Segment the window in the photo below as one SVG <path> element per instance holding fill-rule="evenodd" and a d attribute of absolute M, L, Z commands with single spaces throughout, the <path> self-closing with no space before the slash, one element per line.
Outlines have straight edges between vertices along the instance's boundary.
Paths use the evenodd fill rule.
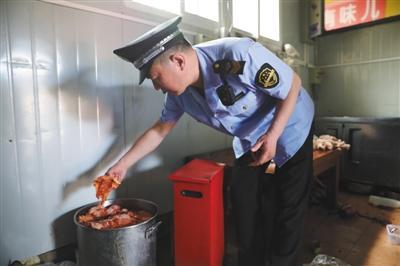
<path fill-rule="evenodd" d="M 256 38 L 262 37 L 276 41 L 280 41 L 280 36 L 279 11 L 280 13 L 279 4 L 279 0 L 260 0 L 256 1 L 242 0 L 233 0 L 233 27 L 240 32 L 244 32 Z"/>
<path fill-rule="evenodd" d="M 250 33 L 254 37 L 258 37 L 258 1 L 240 0 L 233 0 L 233 25 L 236 29 Z"/>
<path fill-rule="evenodd" d="M 280 15 L 279 0 L 260 0 L 260 35 L 269 39 L 271 39 L 276 41 L 280 41 Z"/>
<path fill-rule="evenodd" d="M 181 5 L 184 1 L 184 12 L 204 18 L 217 22 L 219 21 L 219 0 L 183 0 L 185 1 L 177 0 L 131 0 L 132 2 L 140 4 L 144 6 L 148 6 L 152 8 L 166 11 L 175 14 L 180 15 L 182 14 L 181 9 Z"/>
<path fill-rule="evenodd" d="M 184 5 L 185 12 L 200 16 L 217 22 L 219 21 L 219 15 L 218 0 L 185 0 L 185 7 Z"/>
<path fill-rule="evenodd" d="M 186 28 L 193 33 L 201 33 L 206 35 L 212 39 L 224 35 L 223 30 L 230 29 L 233 25 L 233 30 L 243 36 L 249 36 L 257 39 L 262 42 L 270 42 L 271 39 L 275 43 L 280 41 L 280 25 L 279 21 L 280 17 L 280 0 L 124 0 L 132 4 L 130 7 L 146 14 L 158 16 L 161 20 L 164 18 L 169 18 L 173 15 L 181 15 Z M 228 18 L 223 18 L 219 19 L 220 14 L 226 14 Z M 232 22 L 229 26 L 225 24 Z M 229 17 L 232 18 L 231 22 Z"/>
<path fill-rule="evenodd" d="M 155 17 L 161 21 L 172 17 L 178 15 L 182 16 L 184 24 L 186 24 L 186 29 L 190 31 L 194 36 L 198 33 L 204 34 L 212 38 L 218 37 L 219 23 L 219 10 L 221 2 L 227 0 L 125 0 L 126 6 L 141 13 L 140 16 L 145 17 L 148 15 Z"/>
<path fill-rule="evenodd" d="M 181 0 L 130 0 L 133 2 L 138 3 L 143 5 L 152 7 L 157 9 L 164 10 L 177 15 L 181 14 L 180 1 Z"/>

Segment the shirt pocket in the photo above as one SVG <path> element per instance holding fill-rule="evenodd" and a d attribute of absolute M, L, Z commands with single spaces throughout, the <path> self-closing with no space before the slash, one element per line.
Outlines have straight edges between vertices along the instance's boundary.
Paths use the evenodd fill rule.
<path fill-rule="evenodd" d="M 255 112 L 256 112 L 259 106 L 261 105 L 262 99 L 259 99 L 256 94 L 251 91 L 247 91 L 247 93 L 238 100 L 231 106 L 229 106 L 226 108 L 229 114 L 235 116 L 249 117 L 251 115 Z M 238 93 L 237 91 L 235 95 L 239 94 Z"/>

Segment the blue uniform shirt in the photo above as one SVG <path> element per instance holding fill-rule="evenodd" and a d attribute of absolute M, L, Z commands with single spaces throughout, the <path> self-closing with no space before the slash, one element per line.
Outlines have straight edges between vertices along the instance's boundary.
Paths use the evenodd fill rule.
<path fill-rule="evenodd" d="M 252 148 L 260 137 L 267 132 L 273 120 L 276 109 L 277 99 L 282 100 L 286 98 L 291 87 L 293 76 L 293 70 L 272 53 L 260 44 L 248 38 L 224 38 L 194 46 L 199 60 L 204 87 L 205 97 L 201 96 L 194 88 L 188 87 L 183 94 L 176 96 L 167 93 L 163 111 L 160 120 L 164 122 L 176 122 L 185 112 L 198 121 L 233 136 L 233 148 L 237 159 Z M 296 153 L 305 141 L 311 126 L 314 114 L 314 104 L 305 89 L 301 88 L 294 111 L 288 121 L 284 130 L 277 143 L 276 153 L 274 160 L 280 167 Z M 237 96 L 241 91 L 245 95 L 230 106 L 223 106 L 215 90 L 224 83 L 218 73 L 214 73 L 213 65 L 216 61 L 226 59 L 245 62 L 243 73 L 239 75 L 231 74 L 227 75 L 227 80 Z M 274 86 L 266 88 L 256 81 L 257 76 L 266 64 L 277 73 Z"/>

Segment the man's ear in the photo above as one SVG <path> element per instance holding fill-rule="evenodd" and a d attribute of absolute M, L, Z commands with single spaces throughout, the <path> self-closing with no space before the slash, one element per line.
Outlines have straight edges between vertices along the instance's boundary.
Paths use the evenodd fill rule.
<path fill-rule="evenodd" d="M 183 70 L 184 66 L 185 68 L 186 59 L 184 55 L 180 53 L 175 53 L 170 55 L 170 59 L 173 64 L 179 67 L 180 70 Z"/>

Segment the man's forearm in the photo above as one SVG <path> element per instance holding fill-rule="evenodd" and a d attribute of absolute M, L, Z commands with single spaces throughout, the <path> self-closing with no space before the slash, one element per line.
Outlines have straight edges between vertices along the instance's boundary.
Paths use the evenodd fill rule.
<path fill-rule="evenodd" d="M 271 134 L 278 139 L 282 133 L 295 107 L 301 86 L 301 81 L 298 75 L 294 72 L 293 77 L 292 85 L 286 99 L 278 102 L 277 106 L 275 116 L 271 126 L 267 132 L 267 134 Z"/>
<path fill-rule="evenodd" d="M 172 129 L 175 125 L 172 123 L 165 123 L 157 122 L 140 137 L 136 141 L 125 155 L 120 159 L 118 163 L 123 164 L 127 169 L 134 164 L 139 160 L 151 152 L 158 147 L 165 137 Z"/>

